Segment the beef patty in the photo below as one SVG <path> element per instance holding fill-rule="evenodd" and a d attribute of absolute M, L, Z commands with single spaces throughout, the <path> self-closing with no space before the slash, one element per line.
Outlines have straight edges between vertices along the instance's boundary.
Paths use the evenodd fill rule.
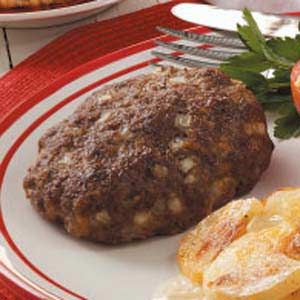
<path fill-rule="evenodd" d="M 261 106 L 253 94 L 240 82 L 231 79 L 220 71 L 212 68 L 181 70 L 173 68 L 167 68 L 148 75 L 144 75 L 119 83 L 105 87 L 95 93 L 79 106 L 73 114 L 46 132 L 39 141 L 39 154 L 35 165 L 30 168 L 24 182 L 25 193 L 39 213 L 48 220 L 62 224 L 68 233 L 74 236 L 111 244 L 139 239 L 143 239 L 156 235 L 174 234 L 182 231 L 197 223 L 213 209 L 236 197 L 249 192 L 258 181 L 262 173 L 269 165 L 273 145 L 268 135 L 265 116 Z"/>

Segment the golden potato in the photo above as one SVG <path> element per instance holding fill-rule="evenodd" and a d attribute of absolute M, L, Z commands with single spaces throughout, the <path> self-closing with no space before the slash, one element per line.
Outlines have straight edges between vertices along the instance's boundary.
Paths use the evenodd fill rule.
<path fill-rule="evenodd" d="M 300 300 L 300 188 L 285 188 L 275 192 L 264 200 L 260 201 L 254 198 L 232 202 L 212 214 L 200 223 L 182 239 L 177 256 L 179 266 L 183 274 L 197 284 L 201 284 L 204 290 L 206 300 Z"/>
<path fill-rule="evenodd" d="M 300 188 L 285 188 L 277 191 L 270 195 L 266 200 L 265 211 L 266 215 L 271 216 L 280 216 L 287 221 L 295 224 L 300 227 Z"/>
<path fill-rule="evenodd" d="M 285 300 L 299 300 L 300 298 L 300 290 L 299 290 L 295 292 L 290 295 L 286 298 L 282 299 Z"/>
<path fill-rule="evenodd" d="M 203 277 L 203 286 L 207 300 L 277 300 L 284 299 L 289 296 L 294 292 L 300 289 L 300 228 L 296 228 L 283 221 L 280 225 L 268 227 L 267 229 L 248 233 L 241 237 L 225 248 L 204 272 Z"/>
<path fill-rule="evenodd" d="M 249 223 L 247 227 L 247 232 L 257 231 L 269 227 L 274 226 L 282 222 L 287 222 L 295 226 L 300 226 L 300 188 L 283 188 L 273 193 L 267 198 L 263 201 L 265 205 L 264 214 L 259 216 L 255 216 Z"/>
<path fill-rule="evenodd" d="M 188 233 L 182 240 L 178 251 L 177 258 L 179 266 L 183 274 L 189 278 L 194 282 L 201 283 L 203 271 L 214 261 L 221 251 L 222 251 L 235 240 L 243 235 L 246 231 L 247 225 L 253 217 L 261 215 L 263 211 L 263 204 L 258 200 L 252 197 L 251 199 L 234 201 L 213 213 L 197 225 L 195 229 Z"/>

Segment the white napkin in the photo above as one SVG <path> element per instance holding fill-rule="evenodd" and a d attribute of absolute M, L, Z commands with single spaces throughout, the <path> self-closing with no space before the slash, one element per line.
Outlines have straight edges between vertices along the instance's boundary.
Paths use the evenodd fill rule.
<path fill-rule="evenodd" d="M 227 8 L 242 9 L 246 7 L 254 11 L 259 11 L 269 13 L 280 13 L 298 11 L 300 12 L 300 0 L 208 0 L 206 1 L 213 4 L 223 8 Z"/>

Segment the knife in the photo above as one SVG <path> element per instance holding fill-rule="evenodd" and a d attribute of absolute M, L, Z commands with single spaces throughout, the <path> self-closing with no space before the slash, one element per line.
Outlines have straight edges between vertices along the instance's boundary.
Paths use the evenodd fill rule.
<path fill-rule="evenodd" d="M 242 11 L 230 9 L 222 9 L 215 6 L 202 4 L 183 3 L 177 5 L 172 8 L 172 13 L 177 17 L 186 21 L 197 24 L 217 29 L 231 31 L 237 31 L 237 24 L 246 25 Z M 299 18 L 295 17 L 264 14 L 257 12 L 253 12 L 253 16 L 258 24 L 259 27 L 263 34 L 268 36 L 283 37 L 290 36 L 288 37 L 293 37 L 299 32 L 298 27 Z"/>

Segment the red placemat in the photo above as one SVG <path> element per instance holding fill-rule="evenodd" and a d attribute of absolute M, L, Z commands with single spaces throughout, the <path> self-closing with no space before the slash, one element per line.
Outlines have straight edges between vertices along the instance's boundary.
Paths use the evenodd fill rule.
<path fill-rule="evenodd" d="M 133 44 L 149 39 L 153 38 L 159 35 L 155 28 L 159 25 L 180 29 L 191 27 L 191 24 L 179 20 L 171 15 L 170 9 L 174 4 L 188 1 L 176 0 L 171 2 L 146 9 L 110 20 L 95 23 L 83 26 L 70 31 L 52 42 L 25 60 L 0 79 L 0 121 L 1 125 L 0 132 L 10 123 L 9 118 L 6 118 L 10 111 L 17 110 L 21 103 L 24 104 L 40 91 L 54 82 L 59 78 L 68 72 L 77 67 L 101 56 Z M 25 296 L 16 296 L 13 286 L 2 276 L 0 276 L 0 300 L 32 300 Z M 201 2 L 192 0 L 188 2 Z M 3 121 L 6 121 L 5 127 Z"/>

